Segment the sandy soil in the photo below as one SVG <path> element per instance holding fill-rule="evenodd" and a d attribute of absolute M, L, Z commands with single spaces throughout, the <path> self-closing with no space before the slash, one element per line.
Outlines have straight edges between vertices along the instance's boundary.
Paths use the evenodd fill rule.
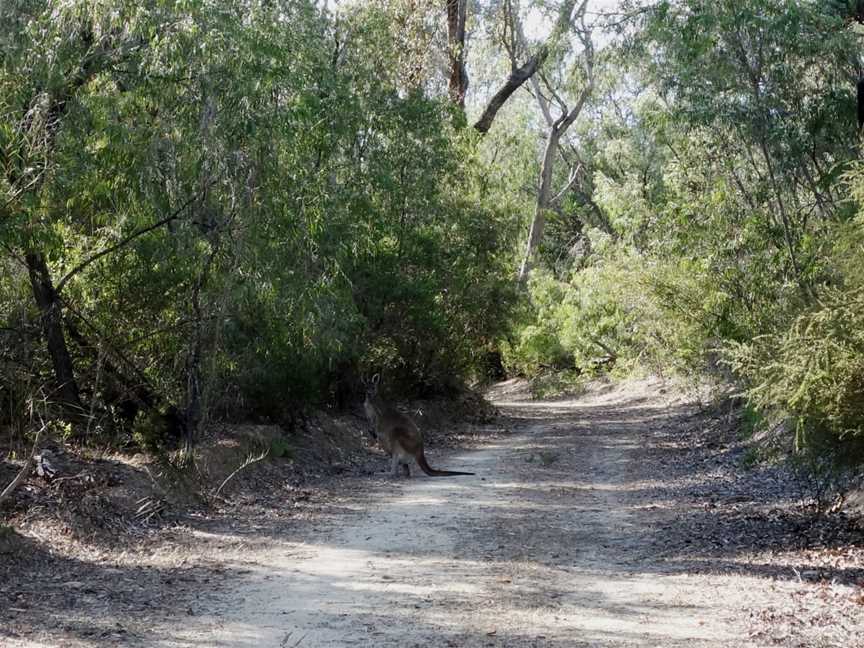
<path fill-rule="evenodd" d="M 845 579 L 826 581 L 816 567 L 784 564 L 785 547 L 736 544 L 734 533 L 719 536 L 708 528 L 720 510 L 737 508 L 747 497 L 729 495 L 729 486 L 700 454 L 681 461 L 677 439 L 694 410 L 683 398 L 669 398 L 661 383 L 646 381 L 615 386 L 598 386 L 580 398 L 532 402 L 516 383 L 504 383 L 491 395 L 515 433 L 458 455 L 428 452 L 433 467 L 476 472 L 474 477 L 390 479 L 381 476 L 349 479 L 340 508 L 316 520 L 280 527 L 237 524 L 199 531 L 230 576 L 202 595 L 186 617 L 148 617 L 147 628 L 120 637 L 9 640 L 8 646 L 148 645 L 169 648 L 215 647 L 436 646 L 470 647 L 587 646 L 864 646 L 864 565 L 848 567 Z M 845 611 L 820 617 L 809 602 L 807 614 L 800 614 L 794 605 L 819 598 L 827 609 Z M 686 497 L 676 493 L 684 482 L 690 489 Z"/>

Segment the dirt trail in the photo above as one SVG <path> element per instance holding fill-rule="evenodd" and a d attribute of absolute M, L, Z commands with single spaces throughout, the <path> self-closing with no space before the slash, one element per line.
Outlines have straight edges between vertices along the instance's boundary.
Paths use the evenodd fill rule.
<path fill-rule="evenodd" d="M 663 463 L 644 450 L 644 439 L 671 414 L 658 386 L 642 383 L 638 387 L 599 388 L 579 399 L 536 403 L 503 388 L 493 396 L 520 433 L 479 450 L 446 457 L 430 452 L 433 465 L 476 472 L 478 476 L 389 482 L 355 498 L 357 510 L 334 518 L 298 539 L 268 540 L 249 546 L 244 577 L 202 616 L 191 617 L 181 632 L 176 627 L 156 629 L 151 644 L 168 647 L 231 646 L 368 646 L 372 647 L 451 646 L 707 646 L 760 645 L 747 638 L 747 607 L 781 604 L 791 584 L 745 574 L 715 575 L 710 567 L 678 568 L 661 558 L 667 503 L 652 485 L 662 478 Z"/>

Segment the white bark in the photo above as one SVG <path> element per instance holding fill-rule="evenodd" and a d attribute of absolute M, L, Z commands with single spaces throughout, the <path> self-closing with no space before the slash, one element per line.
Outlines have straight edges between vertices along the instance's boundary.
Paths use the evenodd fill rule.
<path fill-rule="evenodd" d="M 578 22 L 577 34 L 583 45 L 585 60 L 586 83 L 580 92 L 572 108 L 568 108 L 563 98 L 547 85 L 550 94 L 562 113 L 557 119 L 553 119 L 551 104 L 542 91 L 540 80 L 534 75 L 531 80 L 539 106 L 549 127 L 542 163 L 537 198 L 525 250 L 518 277 L 520 284 L 527 282 L 534 256 L 543 236 L 547 211 L 562 197 L 575 181 L 578 170 L 572 171 L 566 186 L 553 197 L 552 190 L 553 171 L 561 138 L 578 117 L 593 90 L 594 80 L 594 53 L 590 30 L 585 24 L 585 13 L 587 2 L 583 0 L 575 10 L 572 19 L 569 12 L 573 11 L 573 3 L 566 3 L 562 11 L 568 14 L 559 16 L 559 25 L 570 25 L 574 20 Z M 519 30 L 521 35 L 521 24 Z"/>

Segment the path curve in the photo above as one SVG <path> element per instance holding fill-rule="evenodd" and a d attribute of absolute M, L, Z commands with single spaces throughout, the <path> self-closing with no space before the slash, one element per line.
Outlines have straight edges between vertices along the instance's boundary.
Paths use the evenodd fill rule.
<path fill-rule="evenodd" d="M 504 387 L 496 393 L 497 405 L 519 430 L 519 434 L 477 450 L 447 457 L 431 451 L 433 465 L 477 472 L 477 477 L 421 478 L 391 482 L 361 498 L 365 503 L 356 514 L 343 516 L 298 540 L 264 544 L 249 556 L 252 568 L 221 603 L 180 633 L 166 633 L 158 645 L 167 647 L 360 646 L 388 647 L 433 646 L 476 647 L 570 646 L 747 646 L 744 611 L 754 597 L 763 601 L 780 595 L 774 583 L 743 575 L 694 575 L 664 568 L 647 538 L 657 532 L 659 502 L 646 495 L 655 466 L 642 453 L 644 437 L 670 413 L 659 385 L 642 383 L 639 390 L 630 385 L 599 388 L 578 399 L 549 402 L 530 401 Z"/>

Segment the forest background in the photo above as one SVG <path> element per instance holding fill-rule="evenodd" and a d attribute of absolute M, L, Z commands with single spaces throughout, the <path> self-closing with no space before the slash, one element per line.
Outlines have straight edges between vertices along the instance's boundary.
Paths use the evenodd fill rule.
<path fill-rule="evenodd" d="M 21 452 L 41 432 L 79 443 L 159 450 L 194 443 L 211 420 L 271 420 L 288 424 L 309 407 L 346 407 L 359 396 L 363 377 L 379 371 L 396 395 L 428 395 L 507 375 L 527 375 L 541 394 L 604 373 L 652 372 L 721 379 L 743 396 L 749 424 L 822 465 L 864 461 L 864 168 L 860 160 L 858 100 L 864 3 L 853 0 L 674 0 L 617 3 L 574 0 L 407 0 L 325 3 L 308 0 L 7 0 L 0 13 L 0 443 Z"/>

